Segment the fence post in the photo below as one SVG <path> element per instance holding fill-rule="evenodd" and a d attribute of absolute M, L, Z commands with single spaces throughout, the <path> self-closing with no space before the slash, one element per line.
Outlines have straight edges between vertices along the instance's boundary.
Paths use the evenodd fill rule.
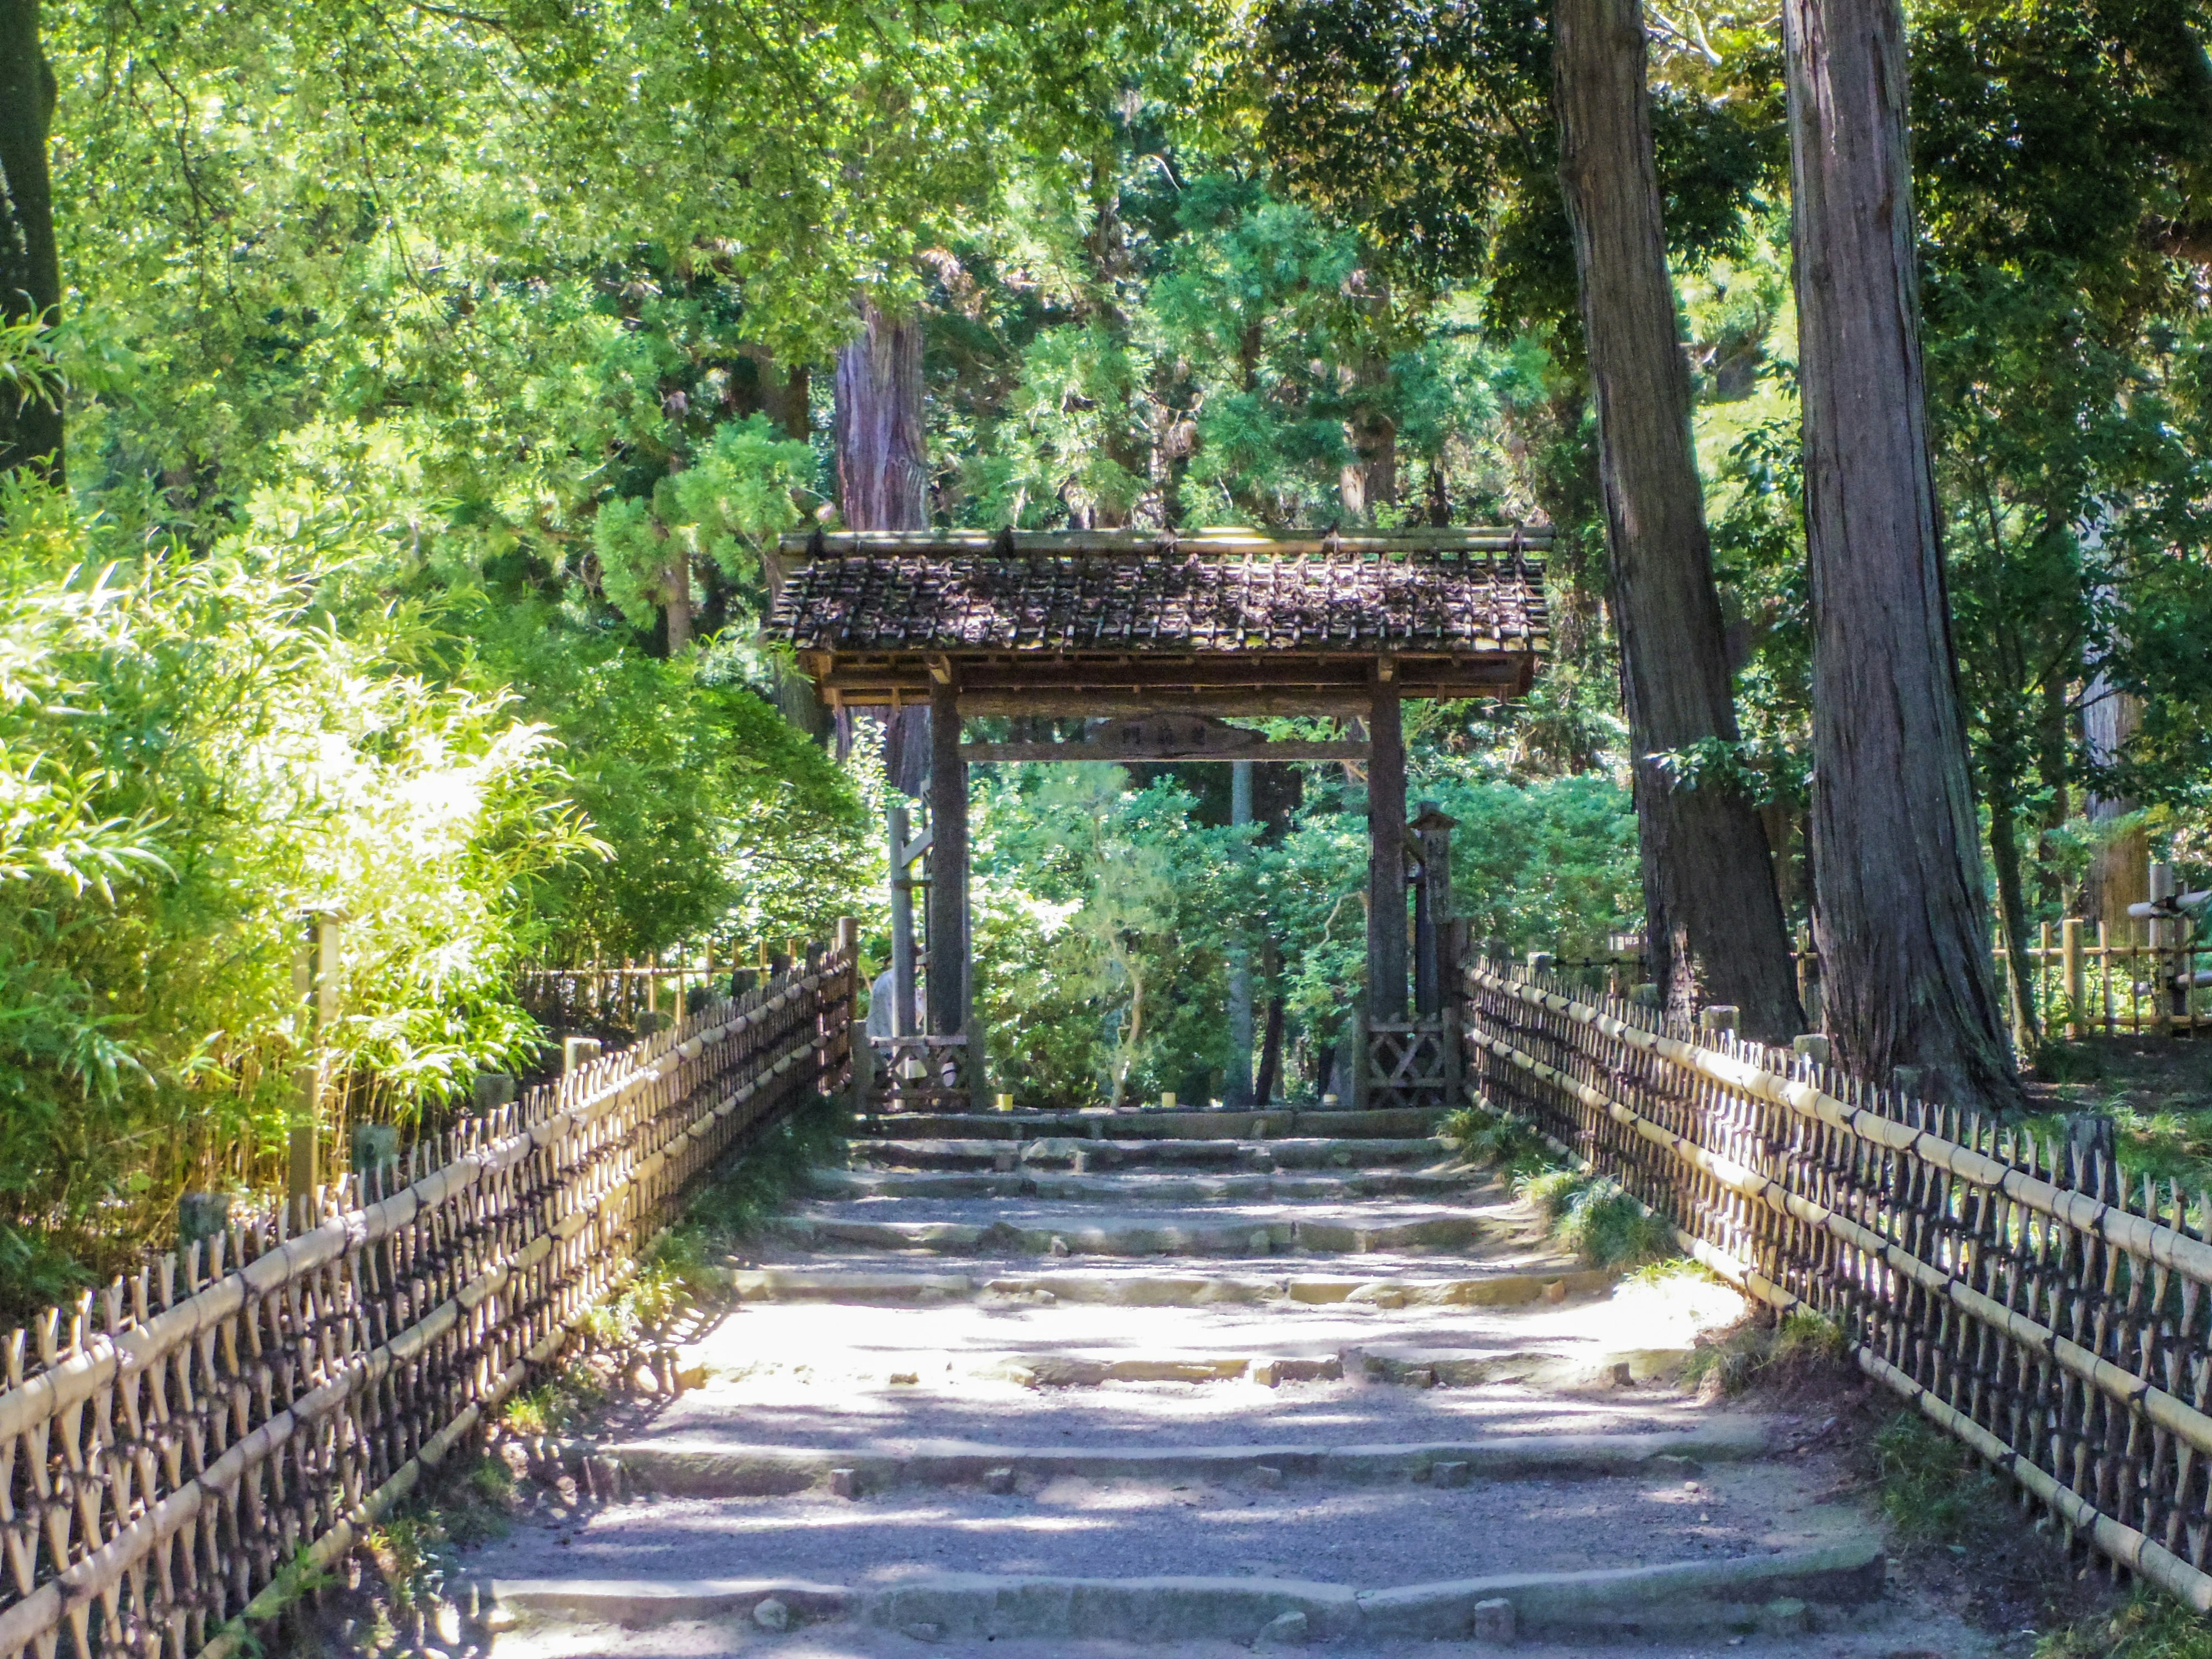
<path fill-rule="evenodd" d="M 304 1062 L 295 1069 L 297 1103 L 289 1141 L 287 1198 L 296 1225 L 302 1230 L 312 1224 L 307 1211 L 319 1181 L 319 1139 L 329 1075 L 322 1051 L 326 1035 L 337 1018 L 339 966 L 340 917 L 334 908 L 312 908 L 301 914 L 301 933 L 294 954 L 294 988 L 298 1001 L 302 1039 L 297 1047 Z"/>
<path fill-rule="evenodd" d="M 2082 921 L 2079 918 L 2065 918 L 2061 924 L 2062 978 L 2066 1006 L 2065 1035 L 2069 1041 L 2080 1040 L 2084 1034 L 2085 1024 L 2082 1011 L 2086 998 L 2081 949 Z"/>
<path fill-rule="evenodd" d="M 2172 1032 L 2172 943 L 2179 929 L 2169 911 L 2176 890 L 2175 871 L 2170 863 L 2154 860 L 2148 868 L 2150 952 L 2154 1029 L 2158 1036 L 2169 1036 Z"/>
<path fill-rule="evenodd" d="M 602 1045 L 598 1038 L 570 1036 L 562 1040 L 562 1074 L 564 1078 L 599 1058 Z"/>
<path fill-rule="evenodd" d="M 872 1046 L 866 1033 L 860 1006 L 861 994 L 869 984 L 860 957 L 857 918 L 847 916 L 837 919 L 835 934 L 835 949 L 848 957 L 850 981 L 847 1001 L 847 1041 L 849 1073 L 848 1096 L 850 1109 L 858 1115 L 869 1110 L 872 1089 Z"/>

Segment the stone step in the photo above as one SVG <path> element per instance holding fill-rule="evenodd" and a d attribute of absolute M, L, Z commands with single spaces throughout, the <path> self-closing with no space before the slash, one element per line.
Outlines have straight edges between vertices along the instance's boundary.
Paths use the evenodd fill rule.
<path fill-rule="evenodd" d="M 1583 1570 L 1533 1570 L 1365 1587 L 1316 1578 L 1273 1575 L 1081 1577 L 1042 1572 L 952 1572 L 921 1565 L 850 1585 L 798 1575 L 728 1579 L 587 1576 L 583 1566 L 537 1577 L 495 1575 L 486 1583 L 493 1629 L 520 1636 L 501 1639 L 500 1654 L 516 1659 L 577 1650 L 530 1643 L 554 1622 L 642 1630 L 684 1622 L 727 1621 L 777 1632 L 804 1624 L 874 1628 L 931 1644 L 1054 1640 L 1116 1642 L 1167 1647 L 1216 1640 L 1267 1648 L 1407 1638 L 1500 1643 L 1547 1638 L 1589 1640 L 1752 1632 L 1782 1638 L 1877 1623 L 1887 1559 L 1879 1536 L 1863 1531 L 1808 1546 L 1730 1557 Z"/>
<path fill-rule="evenodd" d="M 1163 1481 L 1352 1484 L 1431 1481 L 1438 1464 L 1445 1467 L 1444 1481 L 1555 1479 L 1631 1474 L 1684 1479 L 1708 1462 L 1735 1462 L 1764 1455 L 1771 1444 L 1767 1426 L 1757 1419 L 1734 1419 L 1684 1431 L 1646 1434 L 1522 1434 L 1420 1443 L 1328 1445 L 1306 1443 L 1153 1446 L 1024 1446 L 946 1441 L 818 1447 L 746 1444 L 703 1438 L 578 1443 L 565 1449 L 573 1467 L 587 1455 L 612 1460 L 635 1490 L 673 1496 L 714 1498 L 779 1496 L 830 1486 L 837 1470 L 846 1497 L 910 1486 L 1007 1486 L 1068 1477 Z"/>
<path fill-rule="evenodd" d="M 810 1174 L 811 1188 L 818 1195 L 830 1199 L 934 1200 L 968 1198 L 1025 1198 L 1061 1202 L 1149 1205 L 1201 1202 L 1325 1202 L 1386 1197 L 1492 1199 L 1504 1194 L 1475 1173 L 1454 1168 L 1438 1170 L 1375 1170 L 1325 1173 L 1173 1174 L 1139 1169 L 1082 1176 L 1035 1170 L 1010 1172 L 843 1169 L 817 1169 Z"/>
<path fill-rule="evenodd" d="M 898 1305 L 998 1297 L 1015 1301 L 1137 1306 L 1194 1306 L 1219 1304 L 1353 1304 L 1385 1309 L 1510 1306 L 1583 1294 L 1610 1285 L 1612 1273 L 1558 1261 L 1503 1262 L 1489 1269 L 1439 1277 L 1432 1262 L 1363 1262 L 1359 1274 L 1291 1272 L 1279 1273 L 1077 1268 L 1042 1272 L 1012 1264 L 957 1273 L 857 1261 L 794 1266 L 732 1267 L 722 1270 L 724 1284 L 740 1302 L 817 1301 L 862 1305 Z"/>
<path fill-rule="evenodd" d="M 1054 1137 L 1119 1139 L 1265 1139 L 1272 1138 L 1406 1138 L 1430 1136 L 1447 1114 L 1429 1109 L 1395 1108 L 1358 1111 L 1278 1107 L 1262 1110 L 1170 1110 L 1154 1108 L 1107 1110 L 865 1115 L 856 1119 L 853 1133 L 862 1138 L 1029 1139 Z"/>
<path fill-rule="evenodd" d="M 851 1160 L 858 1167 L 922 1170 L 980 1170 L 1006 1173 L 1030 1169 L 1069 1170 L 1078 1173 L 1147 1167 L 1201 1168 L 1261 1171 L 1280 1169 L 1362 1170 L 1380 1166 L 1443 1164 L 1451 1157 L 1451 1148 L 1436 1138 L 1303 1138 L 1268 1140 L 1229 1139 L 1091 1140 L 1066 1136 L 1016 1140 L 971 1137 L 857 1139 L 851 1143 Z"/>
<path fill-rule="evenodd" d="M 996 1256 L 1236 1257 L 1437 1251 L 1477 1252 L 1486 1245 L 1510 1243 L 1523 1229 L 1516 1218 L 1454 1212 L 1389 1215 L 1375 1212 L 1287 1216 L 1266 1209 L 1125 1211 L 1103 1218 L 1096 1212 L 1026 1205 L 1008 1207 L 994 1220 L 893 1219 L 842 1213 L 802 1212 L 774 1218 L 762 1228 L 763 1236 L 798 1248 L 918 1251 L 945 1255 Z"/>

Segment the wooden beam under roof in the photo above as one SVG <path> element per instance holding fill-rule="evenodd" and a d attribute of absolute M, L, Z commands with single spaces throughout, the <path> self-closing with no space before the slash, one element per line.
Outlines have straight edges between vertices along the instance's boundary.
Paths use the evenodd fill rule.
<path fill-rule="evenodd" d="M 1497 526 L 1417 527 L 1391 532 L 1261 531 L 1239 527 L 1211 527 L 1174 532 L 1139 530 L 1060 531 L 1039 532 L 963 530 L 793 532 L 781 538 L 779 550 L 787 562 L 822 553 L 831 556 L 953 553 L 1045 556 L 1082 554 L 1267 556 L 1374 555 L 1418 553 L 1545 553 L 1553 542 L 1551 526 Z"/>

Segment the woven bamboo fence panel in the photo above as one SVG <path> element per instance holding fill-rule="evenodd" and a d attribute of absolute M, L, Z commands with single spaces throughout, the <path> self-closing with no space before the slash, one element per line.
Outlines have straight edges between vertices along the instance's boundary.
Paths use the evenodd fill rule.
<path fill-rule="evenodd" d="M 226 1655 L 239 1649 L 242 1616 L 265 1617 L 284 1603 L 288 1585 L 331 1563 L 561 1347 L 570 1324 L 628 1275 L 641 1245 L 674 1215 L 688 1188 L 728 1150 L 847 1074 L 854 970 L 849 954 L 819 954 L 740 1000 L 702 1003 L 681 1023 L 424 1144 L 390 1171 L 330 1188 L 301 1231 L 235 1229 L 46 1316 L 8 1340 L 0 1410 L 0 1659 L 71 1652 L 80 1659 Z"/>
<path fill-rule="evenodd" d="M 2146 1184 L 2132 1192 L 2101 1158 L 1976 1115 L 1878 1091 L 1789 1052 L 1697 1032 L 1656 1012 L 1510 965 L 1478 963 L 1467 972 L 1468 1074 L 1478 1098 L 1528 1120 L 1674 1224 L 1683 1248 L 1772 1307 L 1816 1310 L 1839 1325 L 1858 1364 L 1980 1453 L 2083 1541 L 2201 1611 L 2212 1611 L 2212 1579 L 2203 1571 L 2212 1540 L 2212 1200 Z"/>

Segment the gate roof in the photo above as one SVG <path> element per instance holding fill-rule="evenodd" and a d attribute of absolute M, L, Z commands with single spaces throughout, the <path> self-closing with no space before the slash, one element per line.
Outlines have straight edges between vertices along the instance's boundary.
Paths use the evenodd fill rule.
<path fill-rule="evenodd" d="M 1525 694 L 1548 644 L 1540 556 L 1551 544 L 1550 529 L 1512 526 L 1376 532 L 846 532 L 786 537 L 781 550 L 788 568 L 768 633 L 789 645 L 833 706 L 926 702 L 933 679 L 955 681 L 969 712 L 1091 714 L 1172 707 L 1246 713 L 1332 713 L 1359 707 L 1378 676 L 1398 679 L 1406 696 L 1451 697 Z"/>

